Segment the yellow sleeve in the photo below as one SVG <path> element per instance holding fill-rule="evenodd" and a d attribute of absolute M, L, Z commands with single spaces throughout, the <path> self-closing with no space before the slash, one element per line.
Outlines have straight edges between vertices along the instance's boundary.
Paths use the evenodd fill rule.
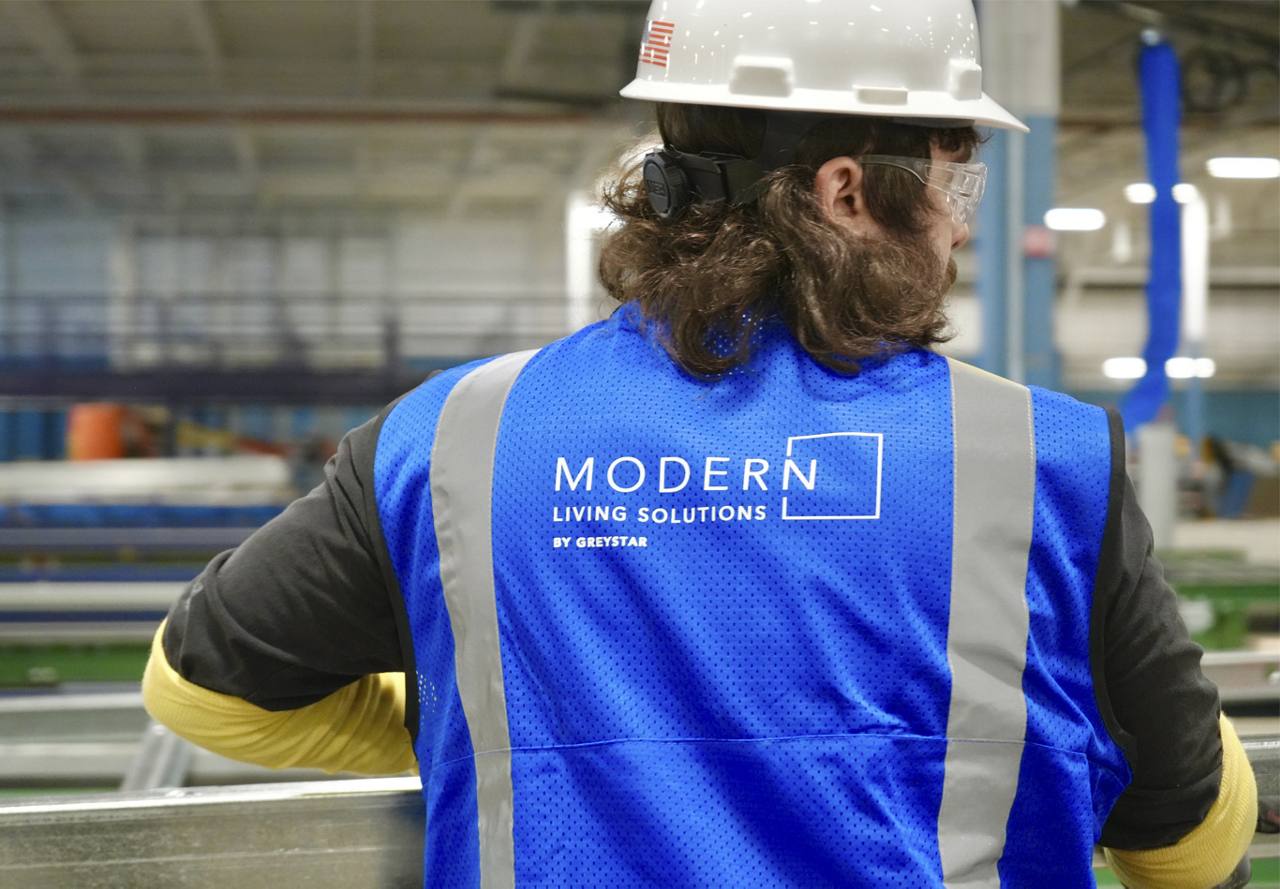
<path fill-rule="evenodd" d="M 1201 824 L 1172 846 L 1141 851 L 1103 850 L 1108 864 L 1124 884 L 1133 889 L 1208 889 L 1226 880 L 1245 855 L 1254 835 L 1258 813 L 1257 790 L 1253 771 L 1231 723 L 1223 716 L 1220 721 L 1223 755 L 1222 775 L 1218 797 Z"/>
<path fill-rule="evenodd" d="M 370 674 L 312 704 L 293 710 L 269 711 L 234 696 L 214 692 L 187 681 L 169 665 L 161 643 L 164 628 L 163 622 L 154 637 L 142 684 L 144 704 L 151 717 L 193 743 L 227 757 L 273 768 L 301 767 L 375 775 L 392 775 L 416 769 L 409 733 L 403 725 L 405 706 L 404 673 Z"/>

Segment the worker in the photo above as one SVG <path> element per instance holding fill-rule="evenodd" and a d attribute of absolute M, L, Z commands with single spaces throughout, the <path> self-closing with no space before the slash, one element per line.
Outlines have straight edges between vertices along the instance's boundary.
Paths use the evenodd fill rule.
<path fill-rule="evenodd" d="M 1025 128 L 982 91 L 974 11 L 969 0 L 782 2 L 775 0 L 655 0 L 629 98 L 654 102 L 662 144 L 618 175 L 605 200 L 619 220 L 602 247 L 601 281 L 623 305 L 607 319 L 539 350 L 478 361 L 436 375 L 345 438 L 321 485 L 231 552 L 217 557 L 185 591 L 156 636 L 143 690 L 151 714 L 197 744 L 248 762 L 380 774 L 419 769 L 427 817 L 424 862 L 427 886 L 1081 887 L 1091 885 L 1095 843 L 1128 886 L 1204 889 L 1241 877 L 1258 810 L 1253 774 L 1183 626 L 1125 472 L 1124 437 L 1117 416 L 1062 395 L 999 378 L 933 351 L 948 335 L 944 302 L 984 184 L 977 127 Z"/>

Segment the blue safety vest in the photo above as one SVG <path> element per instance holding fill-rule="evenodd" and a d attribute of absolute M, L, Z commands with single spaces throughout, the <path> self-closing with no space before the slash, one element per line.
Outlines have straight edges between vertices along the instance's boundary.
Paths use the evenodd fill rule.
<path fill-rule="evenodd" d="M 1100 717 L 1089 659 L 1092 597 L 1108 503 L 1112 451 L 1105 412 L 1051 392 L 1018 385 L 921 349 L 869 366 L 856 378 L 834 374 L 810 359 L 780 323 L 765 328 L 751 363 L 712 383 L 683 375 L 626 305 L 609 319 L 538 351 L 469 364 L 438 375 L 404 398 L 383 422 L 374 469 L 380 522 L 406 605 L 414 649 L 420 722 L 415 740 L 427 811 L 426 882 L 429 887 L 648 886 L 1082 887 L 1092 885 L 1092 848 L 1131 771 Z"/>

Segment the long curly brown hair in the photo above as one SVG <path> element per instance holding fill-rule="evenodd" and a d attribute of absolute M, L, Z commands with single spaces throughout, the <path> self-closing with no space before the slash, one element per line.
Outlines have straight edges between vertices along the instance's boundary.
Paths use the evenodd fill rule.
<path fill-rule="evenodd" d="M 750 360 L 754 334 L 771 319 L 782 317 L 801 346 L 820 363 L 840 373 L 857 374 L 863 361 L 914 346 L 926 347 L 950 339 L 943 298 L 954 278 L 954 263 L 945 268 L 925 239 L 930 214 L 937 212 L 920 181 L 906 170 L 876 165 L 865 168 L 863 190 L 869 213 L 891 237 L 872 242 L 852 237 L 826 216 L 814 193 L 816 170 L 832 157 L 878 153 L 928 158 L 933 146 L 966 156 L 980 142 L 974 128 L 933 128 L 899 124 L 883 118 L 845 116 L 820 121 L 797 147 L 796 163 L 769 173 L 758 201 L 738 207 L 725 201 L 697 202 L 675 221 L 661 221 L 648 202 L 640 162 L 620 171 L 602 195 L 603 204 L 622 221 L 605 239 L 599 265 L 600 279 L 609 293 L 620 301 L 635 301 L 672 358 L 691 375 L 714 378 Z M 765 114 L 756 110 L 660 103 L 656 111 L 663 142 L 684 152 L 716 152 L 750 157 L 758 154 L 765 128 Z"/>

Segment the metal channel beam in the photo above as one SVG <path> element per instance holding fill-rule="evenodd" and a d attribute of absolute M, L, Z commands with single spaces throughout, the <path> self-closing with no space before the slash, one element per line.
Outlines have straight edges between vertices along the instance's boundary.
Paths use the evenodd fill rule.
<path fill-rule="evenodd" d="M 136 690 L 94 694 L 19 694 L 0 698 L 0 751 L 5 750 L 3 745 L 18 743 L 33 745 L 91 739 L 98 741 L 124 740 L 136 744 L 148 723 L 141 694 Z"/>
<path fill-rule="evenodd" d="M 161 615 L 143 620 L 75 621 L 38 621 L 0 622 L 0 646 L 14 646 L 49 645 L 60 646 L 145 644 L 153 637 L 161 619 Z"/>
<path fill-rule="evenodd" d="M 267 889 L 304 885 L 311 889 L 376 889 L 422 885 L 422 842 L 424 819 L 418 779 L 406 778 L 158 791 L 63 799 L 41 799 L 0 805 L 0 884 L 37 889 L 71 886 L 83 887 L 180 885 L 192 889 L 220 889 L 229 884 L 241 889 Z M 1280 737 L 1246 741 L 1263 798 L 1280 798 Z M 1280 858 L 1279 837 L 1259 835 L 1251 851 L 1255 858 Z"/>
<path fill-rule="evenodd" d="M 1280 700 L 1280 652 L 1219 651 L 1205 653 L 1201 665 L 1203 673 L 1219 688 L 1223 706 L 1237 704 L 1260 703 Z"/>
<path fill-rule="evenodd" d="M 168 550 L 208 552 L 211 556 L 219 551 L 237 546 L 253 533 L 253 528 L 97 528 L 0 528 L 0 553 L 60 552 L 108 550 L 125 547 L 145 551 Z"/>
<path fill-rule="evenodd" d="M 282 886 L 306 886 L 311 889 L 421 886 L 424 819 L 418 779 L 376 779 L 295 784 L 157 791 L 60 800 L 31 801 L 0 806 L 0 884 L 36 889 L 60 887 L 170 886 L 251 889 L 278 889 Z"/>

